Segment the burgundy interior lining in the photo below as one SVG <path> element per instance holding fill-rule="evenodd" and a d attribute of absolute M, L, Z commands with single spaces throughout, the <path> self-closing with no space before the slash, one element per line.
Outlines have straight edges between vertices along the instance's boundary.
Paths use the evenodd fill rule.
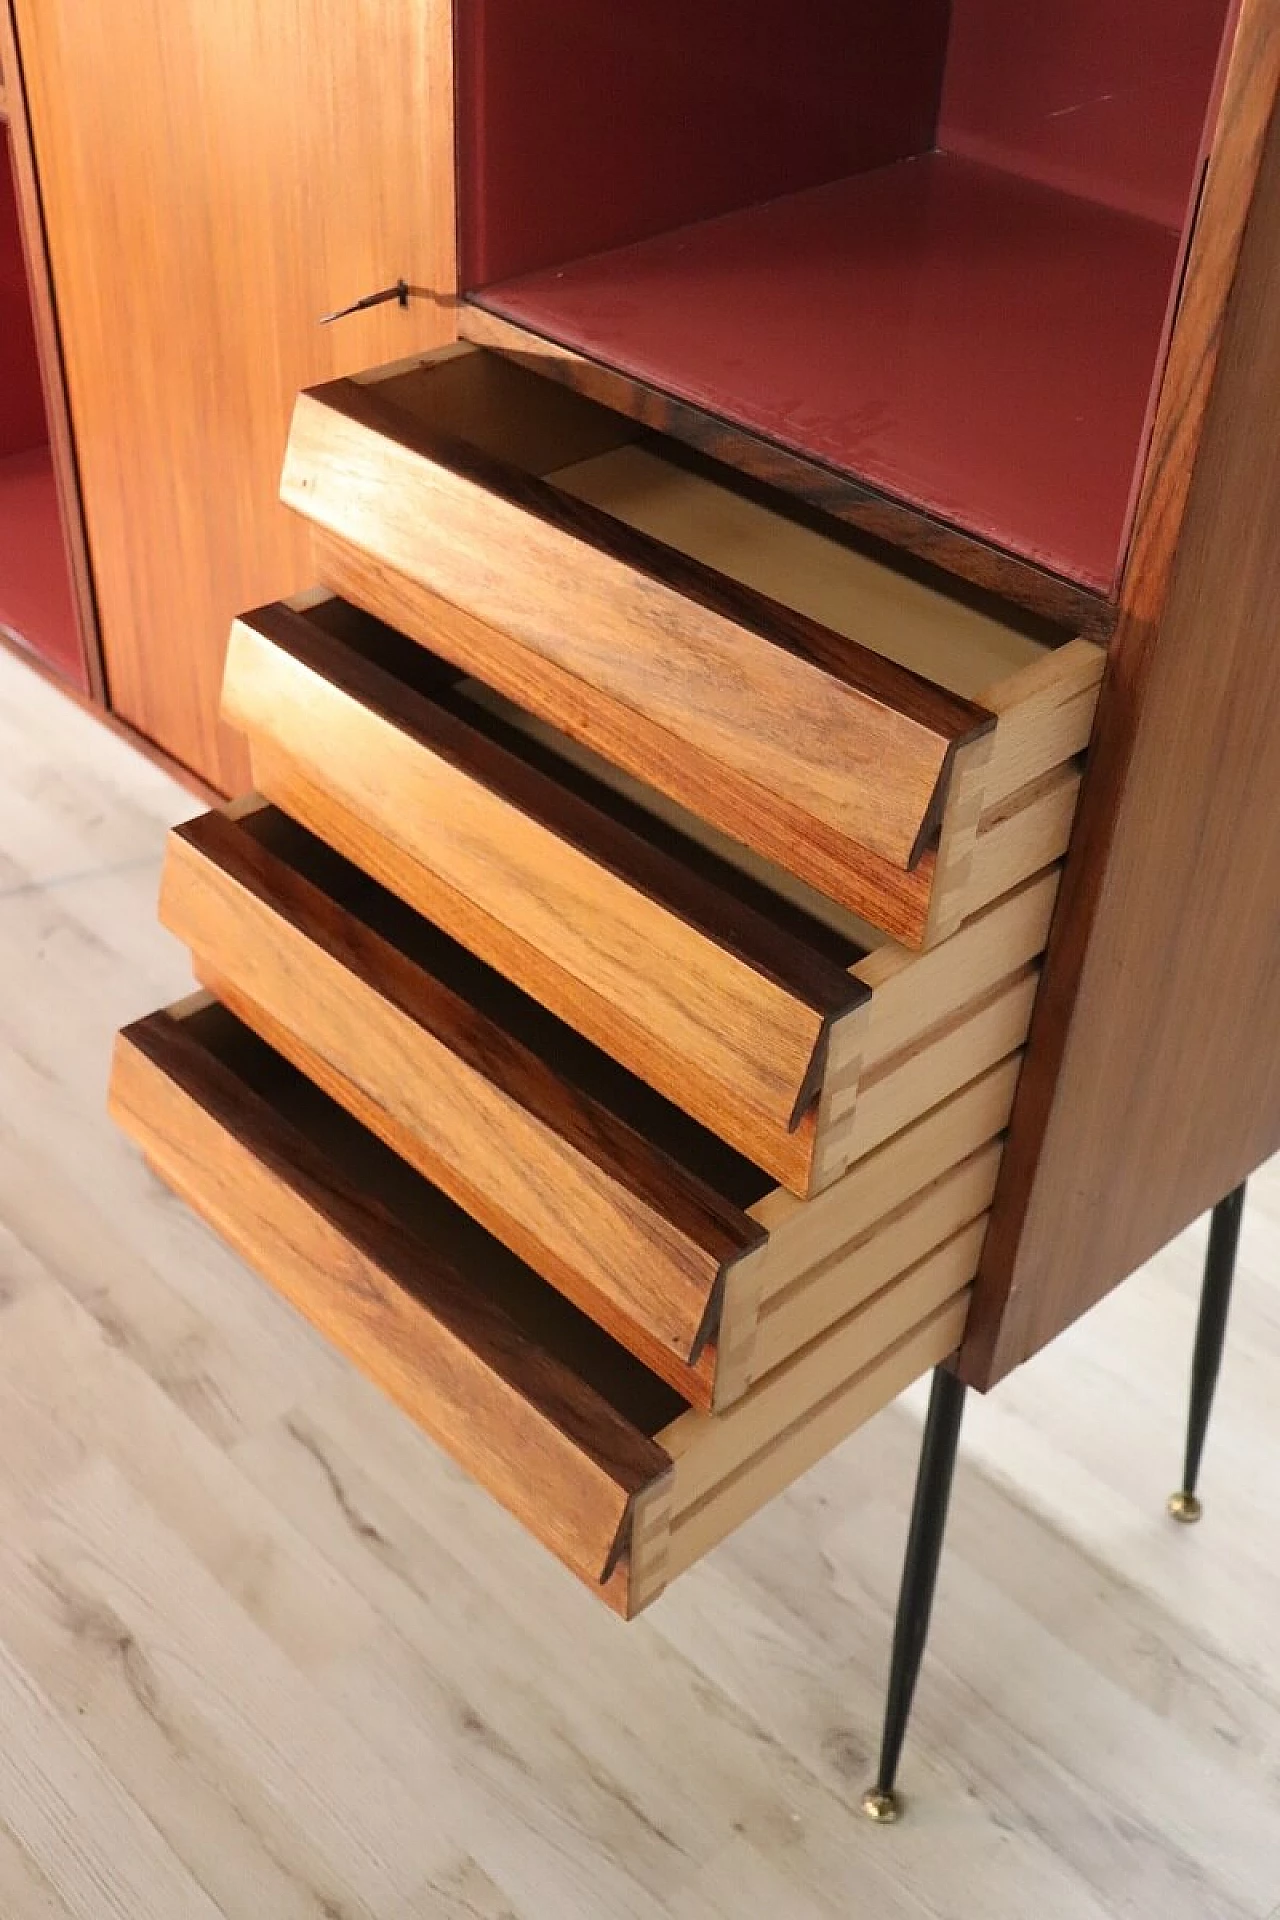
<path fill-rule="evenodd" d="M 1029 5 L 1026 0 L 955 0 L 937 140 L 942 150 L 978 159 L 1181 231 L 1195 184 L 1205 120 L 1231 0 L 1071 0 L 1071 4 Z"/>
<path fill-rule="evenodd" d="M 1121 563 L 1223 41 L 1234 0 L 1065 0 L 1048 8 L 1011 0 L 772 0 L 644 0 L 614 8 L 588 0 L 457 0 L 462 284 L 497 312 L 1091 587 L 1110 591 Z"/>
<path fill-rule="evenodd" d="M 7 136 L 0 139 L 0 625 L 82 691 L 88 685 L 71 588 L 50 453 L 46 417 Z"/>
<path fill-rule="evenodd" d="M 485 305 L 779 443 L 803 451 L 1062 574 L 1103 590 L 1113 582 L 1123 537 L 1134 461 L 1160 344 L 1179 242 L 1164 229 L 964 160 L 934 155 L 721 218 L 695 232 L 665 236 L 486 292 Z"/>
<path fill-rule="evenodd" d="M 6 130 L 0 127 L 0 457 L 38 446 L 47 440 L 44 405 L 19 225 L 15 189 Z"/>
<path fill-rule="evenodd" d="M 73 600 L 49 449 L 39 447 L 0 458 L 0 624 L 69 682 L 87 692 L 88 681 Z"/>
<path fill-rule="evenodd" d="M 607 0 L 455 0 L 462 284 L 471 287 L 511 277 L 892 161 L 933 145 L 949 14 L 945 0 Z"/>

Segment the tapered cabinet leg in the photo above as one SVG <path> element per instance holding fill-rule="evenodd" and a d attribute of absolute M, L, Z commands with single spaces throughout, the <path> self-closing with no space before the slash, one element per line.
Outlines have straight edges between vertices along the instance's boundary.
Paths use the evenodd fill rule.
<path fill-rule="evenodd" d="M 922 1446 L 896 1618 L 881 1751 L 876 1782 L 863 1797 L 862 1808 L 867 1817 L 885 1825 L 897 1821 L 902 1810 L 895 1786 L 900 1758 L 927 1636 L 948 1510 L 966 1389 L 950 1370 L 938 1368 L 934 1375 Z"/>
<path fill-rule="evenodd" d="M 1171 1516 L 1186 1525 L 1200 1520 L 1202 1510 L 1197 1488 L 1203 1450 L 1222 1358 L 1247 1186 L 1243 1183 L 1218 1204 L 1212 1216 L 1193 1357 L 1187 1437 L 1182 1484 L 1167 1503 Z"/>

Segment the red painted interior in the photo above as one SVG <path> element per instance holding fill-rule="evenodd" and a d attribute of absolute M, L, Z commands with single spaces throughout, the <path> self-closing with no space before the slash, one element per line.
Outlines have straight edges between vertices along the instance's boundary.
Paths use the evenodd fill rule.
<path fill-rule="evenodd" d="M 6 141 L 0 144 L 0 627 L 84 691 L 88 683 L 68 569 L 51 458 L 11 168 Z"/>
<path fill-rule="evenodd" d="M 508 317 L 1097 589 L 1112 588 L 1122 562 L 1222 47 L 1236 0 L 1061 0 L 1049 7 L 1018 0 L 755 0 L 647 0 L 612 8 L 591 0 L 458 0 L 462 285 Z"/>
<path fill-rule="evenodd" d="M 1177 238 L 1160 227 L 963 160 L 935 154 L 725 217 L 688 235 L 666 235 L 487 293 L 485 304 L 769 438 L 860 476 L 914 505 L 1097 588 L 1111 584 L 1178 247 Z"/>
<path fill-rule="evenodd" d="M 0 139 L 0 456 L 44 443 L 47 437 L 43 399 L 18 218 L 15 188 L 6 137 Z"/>
<path fill-rule="evenodd" d="M 51 458 L 46 446 L 0 458 L 0 627 L 84 692 L 89 688 L 65 553 Z"/>
<path fill-rule="evenodd" d="M 466 287 L 501 280 L 892 161 L 932 145 L 946 44 L 947 0 L 637 0 L 455 0 L 462 279 Z"/>
<path fill-rule="evenodd" d="M 1181 230 L 1196 177 L 1217 61 L 1231 0 L 1071 0 L 1071 4 L 1034 5 L 1022 0 L 955 0 L 938 134 L 938 146 Z"/>

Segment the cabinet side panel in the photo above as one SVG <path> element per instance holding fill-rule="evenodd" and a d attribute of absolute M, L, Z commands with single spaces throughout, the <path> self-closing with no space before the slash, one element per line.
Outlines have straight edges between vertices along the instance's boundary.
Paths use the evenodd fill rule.
<path fill-rule="evenodd" d="M 1263 144 L 1280 74 L 1280 4 L 1262 0 L 1246 9 L 1165 394 L 1079 819 L 1060 900 L 962 1364 L 966 1379 L 985 1387 L 1040 1348 L 1280 1146 L 1280 652 L 1276 632 L 1280 554 L 1280 121 Z M 1255 177 L 1258 184 L 1223 331 L 1217 319 Z"/>

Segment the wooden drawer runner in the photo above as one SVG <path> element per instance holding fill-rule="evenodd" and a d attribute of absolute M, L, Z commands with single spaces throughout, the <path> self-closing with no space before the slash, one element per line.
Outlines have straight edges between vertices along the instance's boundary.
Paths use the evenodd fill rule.
<path fill-rule="evenodd" d="M 326 583 L 911 947 L 933 944 L 976 908 L 974 840 L 982 817 L 1075 756 L 1087 743 L 1101 670 L 1101 650 L 1033 623 L 955 595 L 843 533 L 815 530 L 800 513 L 620 417 L 496 356 L 462 346 L 386 378 L 336 382 L 299 398 L 286 462 L 282 497 L 317 526 L 317 569 Z"/>
<path fill-rule="evenodd" d="M 190 947 L 198 977 L 243 1021 L 697 1406 L 723 1406 L 918 1256 L 989 1207 L 1028 1006 L 1022 969 L 991 997 L 977 985 L 978 1009 L 939 1023 L 932 1040 L 870 1088 L 866 1147 L 845 1175 L 807 1205 L 276 809 L 256 800 L 194 821 L 173 833 L 161 891 L 161 920 Z M 1006 961 L 1043 939 L 1056 875 L 1005 912 Z M 885 1019 L 889 1052 L 917 1022 L 891 1004 Z"/>
<path fill-rule="evenodd" d="M 118 1040 L 110 1093 L 114 1117 L 135 1137 L 160 1175 L 578 1576 L 624 1616 L 640 1610 L 676 1575 L 834 1444 L 957 1346 L 985 1222 L 977 1219 L 906 1267 L 722 1414 L 684 1408 L 676 1393 L 216 1003 L 200 998 L 130 1027 Z"/>
<path fill-rule="evenodd" d="M 278 806 L 796 1194 L 816 1193 L 881 1141 L 1023 1042 L 1057 876 L 1038 872 L 1062 854 L 1070 827 L 1070 808 L 1037 793 L 1026 815 L 1012 807 L 987 835 L 986 873 L 1016 890 L 985 909 L 944 946 L 920 956 L 894 945 L 762 862 L 748 873 L 683 812 L 666 818 L 560 753 L 555 739 L 533 739 L 478 700 L 443 661 L 336 600 L 304 610 L 275 606 L 236 622 L 228 655 L 224 711 L 249 736 L 256 784 Z"/>

